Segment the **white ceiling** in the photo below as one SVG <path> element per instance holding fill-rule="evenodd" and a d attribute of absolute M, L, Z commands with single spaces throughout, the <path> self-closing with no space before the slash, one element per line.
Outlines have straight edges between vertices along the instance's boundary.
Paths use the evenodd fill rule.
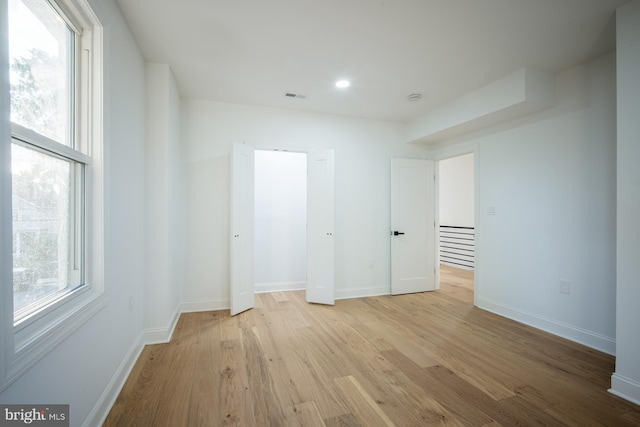
<path fill-rule="evenodd" d="M 615 9 L 628 0 L 180 0 L 117 0 L 146 60 L 170 64 L 183 97 L 256 105 L 291 108 L 317 112 L 406 122 L 428 111 L 525 66 L 556 72 L 566 69 L 613 50 L 615 46 Z M 353 85 L 345 91 L 334 87 L 337 78 L 349 78 Z M 412 103 L 405 98 L 411 93 L 422 93 L 422 100 Z M 305 99 L 284 97 L 287 92 L 306 95 Z"/>

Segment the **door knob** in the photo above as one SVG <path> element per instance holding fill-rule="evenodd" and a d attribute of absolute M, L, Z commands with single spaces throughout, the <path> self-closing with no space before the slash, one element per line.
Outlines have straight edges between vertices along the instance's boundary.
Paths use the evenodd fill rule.
<path fill-rule="evenodd" d="M 406 234 L 404 232 L 394 231 L 393 230 L 393 235 L 395 236 L 402 235 Z"/>

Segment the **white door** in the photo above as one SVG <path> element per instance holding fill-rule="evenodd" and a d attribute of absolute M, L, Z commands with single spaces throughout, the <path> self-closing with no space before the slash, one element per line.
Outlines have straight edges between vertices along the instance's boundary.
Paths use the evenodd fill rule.
<path fill-rule="evenodd" d="M 308 153 L 307 232 L 307 281 L 306 298 L 308 302 L 333 305 L 335 301 L 334 296 L 334 150 L 323 150 Z"/>
<path fill-rule="evenodd" d="M 231 171 L 231 265 L 230 272 L 231 276 L 230 297 L 231 315 L 235 315 L 255 306 L 253 268 L 254 244 L 254 148 L 243 144 L 233 143 Z"/>
<path fill-rule="evenodd" d="M 392 159 L 391 165 L 391 293 L 394 295 L 435 290 L 435 203 L 434 162 L 430 160 L 402 159 Z"/>

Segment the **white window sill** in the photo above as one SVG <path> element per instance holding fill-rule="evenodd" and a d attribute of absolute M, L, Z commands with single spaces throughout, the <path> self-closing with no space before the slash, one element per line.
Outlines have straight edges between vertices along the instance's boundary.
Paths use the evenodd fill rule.
<path fill-rule="evenodd" d="M 5 368 L 0 389 L 1 392 L 22 375 L 103 308 L 108 303 L 108 298 L 104 292 L 98 292 L 92 289 L 88 289 L 76 295 L 56 309 L 15 333 L 13 326 L 8 332 L 7 341 L 8 347 L 14 349 L 5 353 Z"/>

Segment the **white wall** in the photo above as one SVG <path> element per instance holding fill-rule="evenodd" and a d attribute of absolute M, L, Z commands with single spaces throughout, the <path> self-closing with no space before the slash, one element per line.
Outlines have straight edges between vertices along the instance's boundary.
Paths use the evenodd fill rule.
<path fill-rule="evenodd" d="M 284 148 L 302 151 L 325 148 L 335 148 L 336 158 L 336 298 L 377 293 L 388 293 L 390 288 L 389 234 L 390 214 L 390 157 L 424 157 L 424 151 L 401 143 L 403 136 L 403 125 L 398 123 L 346 118 L 285 110 L 194 100 L 183 100 L 183 133 L 187 146 L 187 227 L 187 263 L 184 295 L 186 306 L 206 308 L 228 307 L 229 291 L 229 199 L 229 166 L 232 141 L 242 141 L 259 148 Z"/>
<path fill-rule="evenodd" d="M 71 426 L 81 425 L 89 415 L 88 425 L 96 425 L 94 409 L 99 412 L 108 408 L 110 402 L 103 400 L 114 388 L 114 382 L 122 378 L 116 374 L 127 374 L 118 370 L 138 355 L 142 330 L 142 284 L 144 280 L 143 258 L 144 224 L 144 107 L 144 61 L 115 4 L 108 0 L 90 0 L 92 5 L 105 30 L 105 119 L 106 195 L 105 220 L 106 224 L 105 287 L 109 300 L 106 306 L 3 392 L 0 396 L 1 403 L 70 403 Z M 129 308 L 130 296 L 133 300 L 133 309 Z"/>
<path fill-rule="evenodd" d="M 439 190 L 439 221 L 441 225 L 474 227 L 474 155 L 471 153 L 442 160 L 438 162 Z"/>
<path fill-rule="evenodd" d="M 306 258 L 307 182 L 307 157 L 305 153 L 256 150 L 255 155 L 255 210 L 254 279 L 257 292 L 281 290 L 302 289 L 306 288 Z"/>
<path fill-rule="evenodd" d="M 640 202 L 640 170 L 637 163 L 640 155 L 640 2 L 634 1 L 620 8 L 617 15 L 617 154 L 617 318 L 616 345 L 616 369 L 612 379 L 611 392 L 640 404 L 640 335 L 637 330 L 640 323 L 640 311 L 638 307 L 640 300 Z"/>
<path fill-rule="evenodd" d="M 615 296 L 616 152 L 615 55 L 611 54 L 562 73 L 556 79 L 556 107 L 455 141 L 465 150 L 473 148 L 476 154 L 478 201 L 476 256 L 476 303 L 481 307 L 610 353 L 615 352 Z M 570 295 L 560 293 L 560 280 L 570 281 Z M 495 207 L 495 215 L 488 215 L 489 207 Z"/>
<path fill-rule="evenodd" d="M 145 268 L 146 272 L 144 318 L 145 338 L 146 342 L 163 342 L 168 340 L 176 321 L 179 308 L 181 274 L 180 267 L 183 254 L 182 238 L 184 227 L 183 219 L 182 162 L 180 139 L 180 99 L 175 81 L 169 66 L 165 64 L 147 63 L 146 68 L 146 142 L 145 146 L 146 164 L 146 227 Z"/>

